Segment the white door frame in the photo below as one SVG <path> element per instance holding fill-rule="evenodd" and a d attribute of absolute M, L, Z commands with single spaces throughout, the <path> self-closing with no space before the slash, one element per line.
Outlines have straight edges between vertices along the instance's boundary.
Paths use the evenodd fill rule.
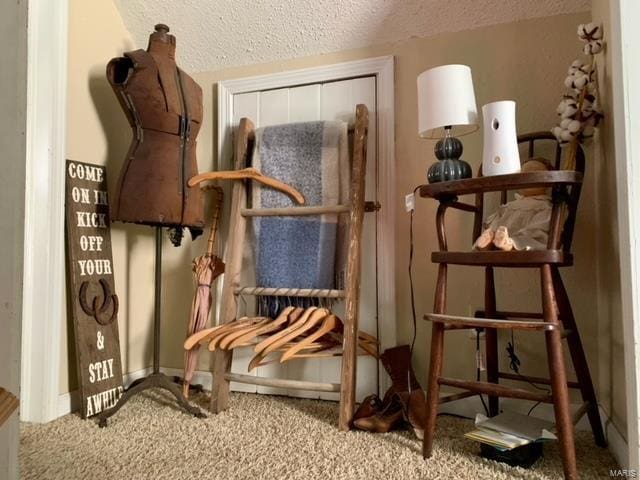
<path fill-rule="evenodd" d="M 640 66 L 637 61 L 637 53 L 640 49 L 640 32 L 636 26 L 640 18 L 640 6 L 636 0 L 610 1 L 611 27 L 609 49 L 612 59 L 613 103 L 615 131 L 615 157 L 617 173 L 619 240 L 626 385 L 628 465 L 622 465 L 638 472 L 640 468 L 640 393 L 639 389 L 640 377 L 640 285 L 640 167 L 640 93 L 637 88 L 640 83 Z"/>
<path fill-rule="evenodd" d="M 68 24 L 68 0 L 29 0 L 28 13 L 27 149 L 25 199 L 24 264 L 22 330 L 21 402 L 20 413 L 21 421 L 46 422 L 58 417 L 58 408 L 62 322 L 66 320 L 64 224 L 64 212 L 67 70 Z"/>
<path fill-rule="evenodd" d="M 263 90 L 282 88 L 368 76 L 376 76 L 377 121 L 378 143 L 377 147 L 378 173 L 377 199 L 383 205 L 378 214 L 377 232 L 378 236 L 378 323 L 382 350 L 396 345 L 395 273 L 395 179 L 394 82 L 394 56 L 387 56 L 354 61 L 218 82 L 218 168 L 230 168 L 230 160 L 232 156 L 231 135 L 233 124 L 233 95 Z"/>

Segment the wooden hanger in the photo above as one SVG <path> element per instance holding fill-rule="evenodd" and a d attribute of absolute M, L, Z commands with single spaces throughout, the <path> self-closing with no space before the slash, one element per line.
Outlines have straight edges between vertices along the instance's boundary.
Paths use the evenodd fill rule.
<path fill-rule="evenodd" d="M 279 332 L 269 337 L 256 345 L 254 351 L 259 354 L 264 350 L 277 341 L 281 338 L 296 330 L 304 324 L 309 318 L 318 308 L 316 307 L 309 307 L 304 311 L 300 317 L 293 322 L 287 327 Z"/>
<path fill-rule="evenodd" d="M 225 325 L 221 325 L 201 330 L 195 333 L 186 339 L 184 343 L 184 349 L 189 350 L 193 349 L 197 344 L 206 342 L 209 336 L 215 332 L 223 327 Z"/>
<path fill-rule="evenodd" d="M 326 337 L 321 341 L 310 343 L 304 350 L 297 354 L 295 358 L 310 358 L 336 356 L 341 355 L 340 351 L 330 352 L 330 350 L 340 346 L 340 343 L 336 342 L 332 339 Z M 248 372 L 249 371 L 256 367 L 262 366 L 278 362 L 278 358 L 274 358 L 270 360 L 265 361 L 266 356 L 259 359 L 259 363 L 255 363 L 249 366 Z M 284 352 L 295 345 L 292 341 L 283 345 L 270 353 L 280 352 Z"/>
<path fill-rule="evenodd" d="M 261 364 L 261 363 L 267 355 L 281 347 L 311 328 L 331 313 L 325 308 L 309 307 L 298 321 L 288 327 L 277 334 L 270 337 L 254 348 L 257 353 L 249 363 L 249 372 Z"/>
<path fill-rule="evenodd" d="M 330 311 L 325 308 L 318 308 L 314 311 L 313 311 L 306 321 L 297 328 L 281 336 L 272 343 L 262 350 L 261 354 L 266 355 L 303 334 L 311 329 L 325 318 L 330 315 Z"/>
<path fill-rule="evenodd" d="M 339 337 L 339 333 L 343 331 L 344 327 L 342 320 L 332 314 L 324 319 L 320 327 L 313 333 L 291 347 L 285 351 L 281 357 L 280 362 L 282 363 L 293 358 L 303 358 L 296 353 L 309 348 L 309 345 L 326 335 L 333 339 L 339 345 L 342 339 Z M 377 345 L 377 339 L 365 332 L 358 331 L 358 345 L 367 353 L 375 358 L 378 358 Z M 306 358 L 317 356 L 327 356 L 325 355 L 315 355 L 309 352 L 303 356 Z"/>
<path fill-rule="evenodd" d="M 305 198 L 298 190 L 283 182 L 271 177 L 266 176 L 253 167 L 249 167 L 241 170 L 208 172 L 202 173 L 191 178 L 188 182 L 189 187 L 193 187 L 205 181 L 224 180 L 235 180 L 250 179 L 266 185 L 272 188 L 282 192 L 290 196 L 296 202 L 302 206 L 305 202 Z"/>
<path fill-rule="evenodd" d="M 243 317 L 237 321 L 233 321 L 224 325 L 229 327 L 228 328 L 224 328 L 214 333 L 210 338 L 208 350 L 212 352 L 217 348 L 219 342 L 223 339 L 226 334 L 238 331 L 239 330 L 246 331 L 244 330 L 247 326 L 251 326 L 262 321 L 265 317 Z"/>
<path fill-rule="evenodd" d="M 320 327 L 316 331 L 295 344 L 284 352 L 280 359 L 280 363 L 283 363 L 293 357 L 294 355 L 302 350 L 308 349 L 310 344 L 313 344 L 314 342 L 333 330 L 340 324 L 341 327 L 342 323 L 335 315 L 331 314 L 324 318 Z"/>
<path fill-rule="evenodd" d="M 376 339 L 370 335 L 360 331 L 359 330 L 358 335 L 357 345 L 368 354 L 375 358 L 378 358 L 378 343 Z M 330 332 L 328 335 L 335 339 L 337 341 L 341 342 L 343 337 L 337 332 Z"/>
<path fill-rule="evenodd" d="M 263 317 L 262 320 L 258 321 L 254 324 L 247 325 L 230 332 L 223 335 L 218 345 L 221 349 L 225 350 L 230 349 L 230 345 L 234 340 L 251 332 L 260 328 L 265 325 L 272 324 L 273 320 L 268 317 Z M 244 344 L 245 342 L 241 342 Z"/>
<path fill-rule="evenodd" d="M 224 330 L 238 324 L 236 323 L 240 320 L 235 319 L 231 322 L 201 330 L 195 333 L 186 339 L 184 346 L 185 350 L 191 350 L 195 345 L 199 343 L 201 344 L 209 341 L 211 337 L 220 333 L 223 333 Z M 241 320 L 248 317 L 244 317 L 240 319 Z"/>
<path fill-rule="evenodd" d="M 243 345 L 260 336 L 275 331 L 287 322 L 291 324 L 301 316 L 304 311 L 304 308 L 295 308 L 292 306 L 288 306 L 280 313 L 276 319 L 262 326 L 260 326 L 245 333 L 231 342 L 228 347 L 230 349 Z"/>

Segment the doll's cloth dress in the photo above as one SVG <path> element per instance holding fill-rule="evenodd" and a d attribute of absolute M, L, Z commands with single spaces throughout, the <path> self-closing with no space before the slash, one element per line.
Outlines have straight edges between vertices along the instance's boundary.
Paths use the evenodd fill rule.
<path fill-rule="evenodd" d="M 524 196 L 516 194 L 514 200 L 500 206 L 498 210 L 487 218 L 484 223 L 484 229 L 490 229 L 494 232 L 501 226 L 506 227 L 516 250 L 543 250 L 547 248 L 548 235 L 552 209 L 552 205 L 550 197 L 546 195 Z"/>

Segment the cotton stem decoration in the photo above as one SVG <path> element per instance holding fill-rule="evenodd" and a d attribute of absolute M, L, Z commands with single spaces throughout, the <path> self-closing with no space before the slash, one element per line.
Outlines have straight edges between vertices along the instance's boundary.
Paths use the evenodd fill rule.
<path fill-rule="evenodd" d="M 596 55 L 602 51 L 603 45 L 603 37 L 602 26 L 592 23 L 578 25 L 578 37 L 584 43 L 583 52 L 588 58 L 575 60 L 570 66 L 564 83 L 568 90 L 557 108 L 557 113 L 561 119 L 558 125 L 553 128 L 552 132 L 560 143 L 570 145 L 565 168 L 569 170 L 575 169 L 575 160 L 578 144 L 593 136 L 595 128 L 603 116 L 598 106 L 597 89 Z"/>

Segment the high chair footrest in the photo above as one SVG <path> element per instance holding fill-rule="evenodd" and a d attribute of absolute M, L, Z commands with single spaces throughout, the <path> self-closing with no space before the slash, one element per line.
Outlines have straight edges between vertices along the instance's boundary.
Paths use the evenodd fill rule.
<path fill-rule="evenodd" d="M 460 380 L 451 378 L 439 377 L 438 384 L 471 391 L 477 393 L 500 397 L 520 399 L 546 403 L 554 403 L 551 394 L 539 393 L 517 388 L 509 387 L 498 384 L 488 382 L 470 381 Z"/>
<path fill-rule="evenodd" d="M 454 328 L 485 328 L 508 329 L 531 330 L 542 331 L 555 330 L 560 329 L 560 325 L 553 324 L 548 322 L 541 321 L 537 321 L 490 319 L 471 317 L 466 317 L 441 314 L 425 314 L 424 319 L 432 322 L 445 324 Z"/>

